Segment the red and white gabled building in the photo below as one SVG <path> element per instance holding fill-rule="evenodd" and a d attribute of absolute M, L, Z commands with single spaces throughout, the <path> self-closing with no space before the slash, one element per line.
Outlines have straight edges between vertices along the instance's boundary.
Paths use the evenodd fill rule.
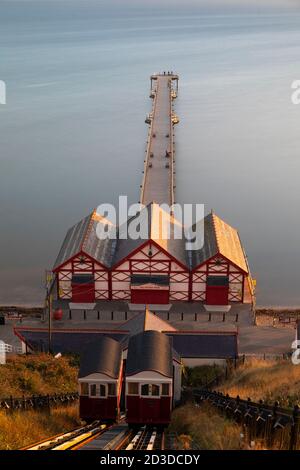
<path fill-rule="evenodd" d="M 184 240 L 174 239 L 173 235 L 175 219 L 163 210 L 157 204 L 153 203 L 142 209 L 139 220 L 147 220 L 147 238 L 135 240 L 118 240 L 111 270 L 112 300 L 125 300 L 132 303 L 143 304 L 166 304 L 176 301 L 189 301 L 189 270 L 187 254 L 184 248 Z M 167 238 L 166 228 L 169 223 L 171 237 Z M 147 217 L 143 218 L 143 211 L 147 211 Z M 131 219 L 131 223 L 136 221 Z"/>
<path fill-rule="evenodd" d="M 96 210 L 69 230 L 53 269 L 56 277 L 57 299 L 77 303 L 95 303 L 99 301 L 121 301 L 138 304 L 171 304 L 175 302 L 199 302 L 209 305 L 227 305 L 233 303 L 251 303 L 251 278 L 245 254 L 237 231 L 213 213 L 207 215 L 202 221 L 204 237 L 203 246 L 197 250 L 187 251 L 185 238 L 178 239 L 173 236 L 174 226 L 178 228 L 179 222 L 163 210 L 157 204 L 152 203 L 142 209 L 137 216 L 128 220 L 126 230 L 133 223 L 138 224 L 138 219 L 147 221 L 147 230 L 143 232 L 143 237 L 135 240 L 119 238 L 120 232 L 124 233 L 124 227 L 116 231 L 117 239 L 100 240 L 97 235 L 97 224 L 109 225 L 107 220 L 97 215 Z M 165 230 L 168 223 L 170 228 L 169 237 Z M 147 216 L 143 218 L 143 211 L 147 211 Z"/>
<path fill-rule="evenodd" d="M 203 302 L 208 305 L 226 305 L 230 303 L 251 303 L 253 290 L 251 277 L 245 253 L 237 230 L 232 227 L 212 212 L 204 218 L 202 224 L 204 239 L 203 247 L 199 250 L 191 251 L 190 256 L 191 280 L 191 300 Z"/>
<path fill-rule="evenodd" d="M 109 285 L 110 281 L 110 274 L 109 270 L 110 264 L 109 253 L 110 255 L 110 240 L 100 240 L 97 235 L 96 230 L 98 224 L 109 225 L 108 221 L 98 216 L 95 209 L 91 214 L 69 229 L 54 265 L 53 270 L 56 281 L 56 291 L 57 299 L 80 303 L 82 302 L 93 303 L 99 300 L 110 300 L 110 294 Z"/>

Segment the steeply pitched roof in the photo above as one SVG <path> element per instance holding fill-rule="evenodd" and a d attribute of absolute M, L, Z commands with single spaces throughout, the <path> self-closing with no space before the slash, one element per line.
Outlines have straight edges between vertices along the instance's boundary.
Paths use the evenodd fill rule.
<path fill-rule="evenodd" d="M 170 338 L 164 334 L 157 331 L 150 330 L 138 334 L 131 337 L 129 341 L 126 368 L 126 375 L 128 376 L 136 374 L 143 371 L 155 371 L 167 377 L 172 377 L 173 373 L 173 358 L 171 342 Z"/>
<path fill-rule="evenodd" d="M 113 265 L 117 264 L 137 249 L 145 244 L 146 241 L 153 241 L 160 247 L 185 266 L 188 267 L 188 261 L 185 246 L 185 241 L 183 237 L 179 238 L 179 235 L 183 233 L 183 228 L 182 224 L 166 211 L 161 208 L 157 203 L 151 203 L 142 208 L 140 212 L 136 216 L 129 218 L 127 222 L 120 227 L 118 233 L 118 240 L 113 260 Z M 126 239 L 121 239 L 120 234 L 127 233 L 130 227 L 138 226 L 138 230 L 142 234 L 142 238 L 134 239 L 130 237 Z"/>
<path fill-rule="evenodd" d="M 66 263 L 71 258 L 82 251 L 103 265 L 108 268 L 119 263 L 144 244 L 152 241 L 185 267 L 193 269 L 217 254 L 222 255 L 248 274 L 248 268 L 244 253 L 237 230 L 226 223 L 213 213 L 209 214 L 203 219 L 193 226 L 194 232 L 196 226 L 198 234 L 203 234 L 203 246 L 197 250 L 186 251 L 186 242 L 182 224 L 155 203 L 152 203 L 142 208 L 139 214 L 129 219 L 117 231 L 117 239 L 105 238 L 99 238 L 98 233 L 102 231 L 116 230 L 114 226 L 106 219 L 102 217 L 94 210 L 90 215 L 79 222 L 68 231 L 56 261 L 53 270 Z M 135 239 L 129 236 L 122 238 L 132 226 L 142 226 L 137 229 L 143 234 L 141 238 Z"/>
<path fill-rule="evenodd" d="M 237 344 L 237 338 L 236 333 L 225 332 L 215 333 L 207 331 L 202 333 L 196 333 L 192 334 L 187 332 L 173 333 L 167 333 L 168 336 L 172 337 L 173 348 L 177 351 L 182 358 L 225 358 L 234 358 L 238 355 Z"/>
<path fill-rule="evenodd" d="M 118 228 L 118 238 L 117 243 L 112 262 L 113 265 L 117 264 L 137 249 L 143 246 L 150 237 L 149 227 L 151 227 L 151 205 L 149 204 L 148 206 L 144 206 L 138 214 L 130 218 L 123 224 Z M 133 227 L 137 226 L 136 230 L 142 235 L 138 238 L 134 239 L 128 235 L 130 228 L 131 223 Z"/>
<path fill-rule="evenodd" d="M 155 315 L 146 307 L 144 312 L 138 314 L 118 327 L 118 329 L 124 331 L 128 331 L 130 336 L 137 334 L 144 331 L 151 330 L 160 331 L 158 332 L 165 331 L 177 331 L 172 325 Z"/>
<path fill-rule="evenodd" d="M 203 246 L 198 250 L 190 250 L 189 255 L 191 268 L 193 269 L 200 265 L 212 257 L 218 254 L 222 255 L 245 272 L 248 273 L 248 269 L 246 259 L 237 230 L 229 225 L 216 215 L 214 213 L 210 213 L 202 220 L 197 223 L 197 230 L 200 235 L 201 231 L 203 235 Z M 196 228 L 194 225 L 194 232 Z"/>
<path fill-rule="evenodd" d="M 79 378 L 85 377 L 91 374 L 98 373 L 102 373 L 107 375 L 112 378 L 118 378 L 122 355 L 122 350 L 119 342 L 118 342 L 113 339 L 103 335 L 99 337 L 96 341 L 89 345 L 88 347 L 82 355 L 80 362 Z"/>
<path fill-rule="evenodd" d="M 106 267 L 110 266 L 115 246 L 115 241 L 108 238 L 99 238 L 97 231 L 99 235 L 99 228 L 107 231 L 113 229 L 112 224 L 106 219 L 100 216 L 95 209 L 90 215 L 86 217 L 69 229 L 57 258 L 54 264 L 53 270 L 65 263 L 71 258 L 82 251 Z"/>

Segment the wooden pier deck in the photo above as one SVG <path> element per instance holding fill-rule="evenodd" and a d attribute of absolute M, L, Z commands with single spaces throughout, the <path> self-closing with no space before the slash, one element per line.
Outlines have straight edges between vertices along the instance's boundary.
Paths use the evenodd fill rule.
<path fill-rule="evenodd" d="M 150 122 L 144 170 L 144 176 L 141 188 L 141 193 L 140 202 L 145 205 L 153 201 L 159 204 L 167 204 L 172 205 L 174 202 L 174 157 L 173 128 L 172 115 L 174 118 L 173 107 L 173 100 L 177 94 L 178 84 L 178 76 L 169 73 L 151 76 L 151 92 L 153 99 L 153 103 L 152 112 L 149 117 Z M 174 80 L 176 83 L 176 89 L 173 89 Z"/>

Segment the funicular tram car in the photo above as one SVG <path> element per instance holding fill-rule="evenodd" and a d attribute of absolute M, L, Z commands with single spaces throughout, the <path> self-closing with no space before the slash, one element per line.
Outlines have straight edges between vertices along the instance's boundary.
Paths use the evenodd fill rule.
<path fill-rule="evenodd" d="M 129 341 L 126 365 L 126 417 L 127 423 L 131 426 L 143 424 L 165 426 L 169 424 L 171 416 L 173 397 L 173 351 L 169 337 L 164 334 L 157 331 L 148 330 L 131 337 Z"/>
<path fill-rule="evenodd" d="M 80 418 L 87 422 L 91 422 L 95 420 L 108 421 L 118 421 L 120 413 L 120 404 L 123 372 L 122 349 L 119 343 L 113 339 L 103 335 L 96 342 L 91 344 L 82 356 L 81 360 L 78 380 L 79 382 L 79 396 Z"/>

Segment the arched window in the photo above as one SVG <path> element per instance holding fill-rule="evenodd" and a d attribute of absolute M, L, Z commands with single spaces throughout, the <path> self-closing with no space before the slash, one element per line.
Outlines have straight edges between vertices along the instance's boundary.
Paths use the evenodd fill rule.
<path fill-rule="evenodd" d="M 141 395 L 144 396 L 160 396 L 160 386 L 156 384 L 143 384 L 141 387 Z"/>

